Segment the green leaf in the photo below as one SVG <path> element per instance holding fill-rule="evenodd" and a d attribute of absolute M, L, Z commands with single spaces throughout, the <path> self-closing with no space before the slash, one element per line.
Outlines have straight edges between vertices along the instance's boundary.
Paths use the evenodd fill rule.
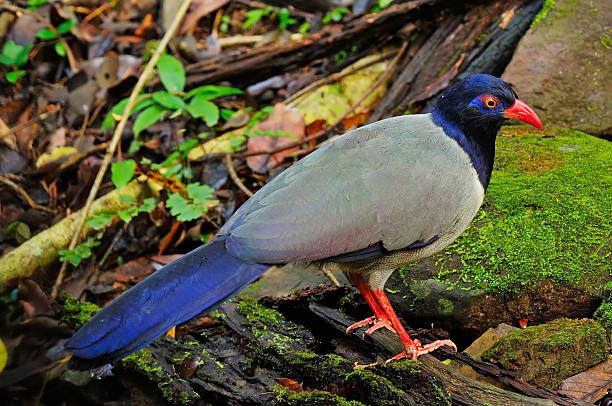
<path fill-rule="evenodd" d="M 184 101 L 180 97 L 176 96 L 164 91 L 159 91 L 152 94 L 152 99 L 159 104 L 166 108 L 174 110 L 185 109 L 186 105 Z"/>
<path fill-rule="evenodd" d="M 246 12 L 246 16 L 247 18 L 241 27 L 246 30 L 261 20 L 265 16 L 269 15 L 272 9 L 268 7 L 267 8 L 257 9 L 253 9 Z"/>
<path fill-rule="evenodd" d="M 61 35 L 67 34 L 75 24 L 75 20 L 69 19 L 61 23 L 57 28 L 58 33 Z"/>
<path fill-rule="evenodd" d="M 123 222 L 128 223 L 130 222 L 132 218 L 138 215 L 138 207 L 134 206 L 131 206 L 123 210 L 117 212 L 118 217 L 119 217 Z"/>
<path fill-rule="evenodd" d="M 11 83 L 16 83 L 20 77 L 24 76 L 26 72 L 23 70 L 16 70 L 18 71 L 7 72 L 5 75 L 6 79 Z"/>
<path fill-rule="evenodd" d="M 231 95 L 238 95 L 243 94 L 243 91 L 237 88 L 228 86 L 207 85 L 203 85 L 198 87 L 191 90 L 186 94 L 185 99 L 188 99 L 196 95 L 199 95 L 204 98 L 204 97 L 208 100 L 224 96 Z"/>
<path fill-rule="evenodd" d="M 42 40 L 48 40 L 55 39 L 58 37 L 57 36 L 53 31 L 48 28 L 44 28 L 36 34 L 36 38 L 37 37 Z"/>
<path fill-rule="evenodd" d="M 167 54 L 162 54 L 157 63 L 157 67 L 161 81 L 167 91 L 172 93 L 181 92 L 184 90 L 186 75 L 182 65 L 179 60 L 174 57 Z"/>
<path fill-rule="evenodd" d="M 113 218 L 109 214 L 105 213 L 98 213 L 93 215 L 87 219 L 85 224 L 95 230 L 101 230 L 106 228 L 111 222 Z"/>
<path fill-rule="evenodd" d="M 48 0 L 28 0 L 28 5 L 27 9 L 32 11 L 46 4 Z"/>
<path fill-rule="evenodd" d="M 137 137 L 144 130 L 153 124 L 160 120 L 167 111 L 166 109 L 162 107 L 157 105 L 153 105 L 142 111 L 136 119 L 133 126 L 134 136 Z"/>
<path fill-rule="evenodd" d="M 8 355 L 6 347 L 1 339 L 0 340 L 0 371 L 1 373 L 4 369 L 7 363 Z"/>
<path fill-rule="evenodd" d="M 278 26 L 280 30 L 284 30 L 286 29 L 288 25 L 295 24 L 296 20 L 290 17 L 290 11 L 286 8 L 282 8 L 278 13 L 279 26 Z"/>
<path fill-rule="evenodd" d="M 92 253 L 91 248 L 100 245 L 101 242 L 94 240 L 91 236 L 85 242 L 79 245 L 72 251 L 67 249 L 63 249 L 59 250 L 60 260 L 62 262 L 69 262 L 75 267 L 79 265 L 82 260 L 90 257 Z"/>
<path fill-rule="evenodd" d="M 236 112 L 236 111 L 229 109 L 222 108 L 221 111 L 221 118 L 225 121 L 229 120 L 229 118 L 233 116 Z"/>
<path fill-rule="evenodd" d="M 139 210 L 141 212 L 151 213 L 155 208 L 157 206 L 157 202 L 156 199 L 151 197 L 152 198 L 147 198 L 143 200 L 142 204 L 140 205 Z"/>
<path fill-rule="evenodd" d="M 219 120 L 220 115 L 219 108 L 215 104 L 211 102 L 205 97 L 201 97 L 198 95 L 192 99 L 187 107 L 187 111 L 195 118 L 203 118 L 208 126 L 211 127 L 217 124 Z"/>
<path fill-rule="evenodd" d="M 55 50 L 58 55 L 63 57 L 66 56 L 66 50 L 63 44 L 64 43 L 58 42 L 54 45 Z"/>
<path fill-rule="evenodd" d="M 337 8 L 332 10 L 326 14 L 322 20 L 323 25 L 324 24 L 328 24 L 332 21 L 336 22 L 340 22 L 342 19 L 344 14 L 350 13 L 348 12 L 350 11 L 346 8 L 342 7 L 341 8 Z"/>
<path fill-rule="evenodd" d="M 136 166 L 136 162 L 131 159 L 122 161 L 116 162 L 111 165 L 111 178 L 116 188 L 119 189 L 125 185 L 131 180 L 134 175 L 135 170 Z"/>
<path fill-rule="evenodd" d="M 13 40 L 8 40 L 4 45 L 2 50 L 2 54 L 0 54 L 0 63 L 8 66 L 12 65 L 16 67 L 20 67 L 26 63 L 28 58 L 28 55 L 33 45 L 29 44 L 26 46 L 21 46 L 16 44 Z"/>
<path fill-rule="evenodd" d="M 207 185 L 202 185 L 198 182 L 196 182 L 186 186 L 188 196 L 196 203 L 202 203 L 209 202 L 209 198 L 214 194 L 214 189 Z"/>

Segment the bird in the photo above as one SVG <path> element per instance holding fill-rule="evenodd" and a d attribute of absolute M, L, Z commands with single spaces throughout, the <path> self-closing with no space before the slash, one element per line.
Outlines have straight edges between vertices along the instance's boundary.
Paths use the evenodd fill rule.
<path fill-rule="evenodd" d="M 462 234 L 474 218 L 483 201 L 493 169 L 496 135 L 505 120 L 516 119 L 542 130 L 542 123 L 533 109 L 520 100 L 510 85 L 501 79 L 487 74 L 473 74 L 454 83 L 446 90 L 428 113 L 391 117 L 349 131 L 312 152 L 272 179 L 243 204 L 219 230 L 213 239 L 160 269 L 115 299 L 69 338 L 64 346 L 72 355 L 69 366 L 84 369 L 118 360 L 144 347 L 175 325 L 211 311 L 254 281 L 272 265 L 300 262 L 314 263 L 343 271 L 363 296 L 374 315 L 349 326 L 347 332 L 367 325 L 369 334 L 380 328 L 387 328 L 398 335 L 405 349 L 387 362 L 403 358 L 415 359 L 442 346 L 458 349 L 451 340 L 439 340 L 425 345 L 408 335 L 384 292 L 385 282 L 395 269 L 438 253 Z"/>

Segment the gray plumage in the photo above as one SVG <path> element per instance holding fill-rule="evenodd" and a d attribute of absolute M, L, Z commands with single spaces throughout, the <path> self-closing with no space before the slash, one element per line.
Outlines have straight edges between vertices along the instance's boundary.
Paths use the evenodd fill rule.
<path fill-rule="evenodd" d="M 376 270 L 390 272 L 396 267 L 432 254 L 444 248 L 462 232 L 473 218 L 483 199 L 484 191 L 467 153 L 438 126 L 433 123 L 430 113 L 390 118 L 350 131 L 307 156 L 279 175 L 260 190 L 227 222 L 218 234 L 227 236 L 228 251 L 243 259 L 267 264 L 319 260 L 362 249 L 381 241 L 387 251 L 401 250 L 418 241 L 427 241 L 438 235 L 438 240 L 422 248 L 404 250 L 376 258 L 351 263 L 351 268 L 361 268 L 369 273 Z"/>

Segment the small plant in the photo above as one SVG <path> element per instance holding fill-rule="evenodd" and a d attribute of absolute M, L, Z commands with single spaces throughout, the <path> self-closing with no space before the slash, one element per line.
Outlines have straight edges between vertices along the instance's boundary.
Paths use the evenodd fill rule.
<path fill-rule="evenodd" d="M 375 5 L 372 8 L 371 12 L 377 13 L 378 12 L 386 8 L 393 3 L 394 0 L 377 0 Z"/>
<path fill-rule="evenodd" d="M 600 42 L 603 47 L 609 50 L 612 49 L 612 38 L 606 34 L 603 34 L 600 38 Z"/>
<path fill-rule="evenodd" d="M 60 262 L 69 262 L 75 267 L 79 265 L 83 259 L 91 257 L 92 253 L 92 249 L 100 244 L 97 238 L 89 237 L 86 241 L 76 246 L 74 250 L 63 249 L 59 250 Z"/>
<path fill-rule="evenodd" d="M 71 28 L 75 25 L 75 21 L 71 19 L 68 19 L 59 24 L 56 29 L 57 30 L 57 34 L 49 28 L 45 28 L 40 31 L 36 34 L 37 38 L 44 40 L 52 40 L 57 39 L 61 36 L 66 34 L 70 32 Z M 66 56 L 66 50 L 63 44 L 60 41 L 56 42 L 54 47 L 57 54 L 62 57 Z"/>
<path fill-rule="evenodd" d="M 13 40 L 9 40 L 4 44 L 0 58 L 0 63 L 13 68 L 13 71 L 5 73 L 5 78 L 11 83 L 16 83 L 19 78 L 25 74 L 25 70 L 18 69 L 21 67 L 27 62 L 29 53 L 32 47 L 32 43 L 25 46 L 17 45 Z"/>
<path fill-rule="evenodd" d="M 229 30 L 229 25 L 231 21 L 231 17 L 228 15 L 223 15 L 221 18 L 221 22 L 219 26 L 219 32 L 226 34 Z"/>
<path fill-rule="evenodd" d="M 47 4 L 48 0 L 28 0 L 28 5 L 27 9 L 31 11 L 35 10 L 44 5 Z"/>
<path fill-rule="evenodd" d="M 288 26 L 296 23 L 295 19 L 291 18 L 290 13 L 290 12 L 287 8 L 283 8 L 278 12 L 277 16 L 279 23 L 278 28 L 281 30 L 285 30 Z"/>
<path fill-rule="evenodd" d="M 186 79 L 186 73 L 179 60 L 169 55 L 163 54 L 157 63 L 158 74 L 165 90 L 155 92 L 151 94 L 140 94 L 130 114 L 140 112 L 133 125 L 134 140 L 130 148 L 130 152 L 137 150 L 141 144 L 137 139 L 140 133 L 167 115 L 171 118 L 177 117 L 182 114 L 188 114 L 194 118 L 200 118 L 204 120 L 207 126 L 212 127 L 218 123 L 223 114 L 228 114 L 220 110 L 212 100 L 223 96 L 243 94 L 240 89 L 227 86 L 204 85 L 191 90 L 185 94 L 184 90 Z M 112 128 L 116 120 L 120 119 L 127 104 L 128 98 L 122 100 L 113 107 L 102 123 L 102 129 L 106 130 Z"/>
<path fill-rule="evenodd" d="M 265 16 L 270 15 L 273 10 L 272 7 L 265 7 L 267 8 L 256 9 L 252 9 L 246 12 L 246 19 L 242 26 L 243 30 L 247 30 L 258 22 Z"/>
<path fill-rule="evenodd" d="M 322 24 L 327 24 L 331 22 L 332 21 L 336 22 L 340 22 L 345 14 L 349 14 L 350 10 L 344 7 L 340 7 L 342 8 L 337 8 L 332 10 L 325 15 L 322 20 Z"/>
<path fill-rule="evenodd" d="M 213 196 L 214 191 L 209 185 L 202 185 L 198 182 L 187 185 L 186 190 L 188 196 L 184 197 L 178 193 L 171 193 L 165 204 L 170 210 L 171 214 L 177 217 L 177 220 L 182 222 L 196 219 L 202 216 L 202 215 L 211 206 L 219 202 L 210 198 Z"/>

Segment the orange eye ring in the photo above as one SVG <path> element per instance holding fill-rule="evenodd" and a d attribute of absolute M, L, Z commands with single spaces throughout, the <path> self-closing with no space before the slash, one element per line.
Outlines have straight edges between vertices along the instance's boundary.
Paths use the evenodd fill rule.
<path fill-rule="evenodd" d="M 497 107 L 498 103 L 498 101 L 495 97 L 491 96 L 486 96 L 483 101 L 484 106 L 490 109 Z"/>

